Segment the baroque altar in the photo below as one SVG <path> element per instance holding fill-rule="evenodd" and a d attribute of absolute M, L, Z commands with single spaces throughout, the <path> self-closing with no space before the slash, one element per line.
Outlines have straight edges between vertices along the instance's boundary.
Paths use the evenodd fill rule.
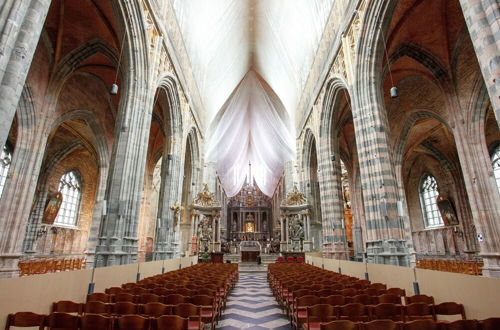
<path fill-rule="evenodd" d="M 210 192 L 207 184 L 205 184 L 203 189 L 196 197 L 191 207 L 191 235 L 190 250 L 191 254 L 196 254 L 200 252 L 221 252 L 221 227 L 220 223 L 221 215 L 221 206 L 218 200 L 216 200 L 214 193 Z"/>
<path fill-rule="evenodd" d="M 288 195 L 285 200 L 281 203 L 280 208 L 281 213 L 280 218 L 281 224 L 281 240 L 280 244 L 282 252 L 288 251 L 299 252 L 310 252 L 313 245 L 310 227 L 311 217 L 310 207 L 303 193 L 299 191 L 295 185 L 293 189 Z"/>

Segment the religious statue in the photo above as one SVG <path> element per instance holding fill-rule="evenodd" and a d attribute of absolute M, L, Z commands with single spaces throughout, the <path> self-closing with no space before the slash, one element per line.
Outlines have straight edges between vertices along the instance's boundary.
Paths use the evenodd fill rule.
<path fill-rule="evenodd" d="M 458 218 L 455 210 L 454 206 L 450 200 L 445 197 L 442 197 L 440 194 L 437 198 L 436 202 L 442 218 L 445 225 L 450 226 L 455 226 L 459 224 Z"/>
<path fill-rule="evenodd" d="M 177 200 L 176 203 L 172 206 L 170 208 L 174 213 L 174 228 L 178 227 L 177 226 L 177 223 L 180 223 L 180 213 L 183 211 L 184 207 L 179 204 Z"/>
<path fill-rule="evenodd" d="M 291 239 L 302 239 L 304 238 L 304 234 L 303 223 L 298 215 L 294 215 L 290 218 L 289 231 Z"/>
<path fill-rule="evenodd" d="M 209 217 L 203 216 L 203 218 L 200 224 L 200 237 L 201 239 L 212 240 L 212 227 L 211 220 Z"/>

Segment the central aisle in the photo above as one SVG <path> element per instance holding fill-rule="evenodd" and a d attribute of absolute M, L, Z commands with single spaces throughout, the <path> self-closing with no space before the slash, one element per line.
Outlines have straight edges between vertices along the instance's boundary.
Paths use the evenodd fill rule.
<path fill-rule="evenodd" d="M 224 330 L 248 329 L 257 330 L 272 329 L 287 330 L 291 329 L 288 319 L 283 313 L 273 296 L 267 282 L 267 273 L 240 273 L 236 286 L 228 298 L 227 304 L 227 308 L 217 328 Z"/>

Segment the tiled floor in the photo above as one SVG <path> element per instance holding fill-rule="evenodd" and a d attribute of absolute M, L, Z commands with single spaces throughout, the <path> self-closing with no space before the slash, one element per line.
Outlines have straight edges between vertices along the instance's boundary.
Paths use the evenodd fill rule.
<path fill-rule="evenodd" d="M 217 329 L 228 330 L 244 329 L 259 330 L 273 329 L 282 330 L 287 330 L 291 329 L 287 318 L 280 308 L 273 296 L 268 285 L 266 273 L 240 273 L 238 282 L 228 298 L 226 311 L 225 311 L 221 320 L 218 325 Z"/>

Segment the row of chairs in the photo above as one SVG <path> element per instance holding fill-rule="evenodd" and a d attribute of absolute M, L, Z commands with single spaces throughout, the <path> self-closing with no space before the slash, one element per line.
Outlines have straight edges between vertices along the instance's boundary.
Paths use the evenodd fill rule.
<path fill-rule="evenodd" d="M 417 268 L 420 268 L 434 270 L 467 274 L 472 275 L 482 275 L 482 268 L 484 265 L 482 261 L 465 261 L 455 260 L 433 259 L 419 259 L 416 263 Z"/>
<path fill-rule="evenodd" d="M 406 322 L 397 322 L 390 320 L 376 320 L 368 322 L 355 322 L 347 320 L 339 320 L 317 324 L 311 324 L 311 327 L 306 327 L 307 330 L 368 330 L 496 330 L 500 329 L 500 318 L 490 318 L 483 320 L 458 320 L 451 322 L 438 322 L 431 320 L 417 320 Z"/>
<path fill-rule="evenodd" d="M 316 309 L 323 309 L 322 313 L 327 317 L 322 322 L 335 320 L 368 321 L 375 319 L 387 318 L 400 322 L 407 322 L 417 319 L 425 319 L 436 320 L 438 315 L 459 315 L 462 319 L 466 319 L 465 312 L 463 305 L 453 302 L 449 302 L 436 305 L 432 296 L 420 295 L 407 297 L 405 290 L 398 288 L 387 289 L 386 285 L 381 283 L 372 283 L 367 280 L 363 280 L 318 268 L 307 264 L 273 264 L 268 267 L 268 280 L 274 295 L 280 304 L 286 309 L 291 321 L 292 326 L 296 329 L 300 329 L 314 310 L 309 309 L 317 305 Z M 339 289 L 341 285 L 344 289 L 337 291 L 335 295 L 327 296 L 333 286 Z M 324 289 L 316 291 L 311 290 L 314 286 L 309 283 L 318 282 L 315 287 Z M 365 294 L 367 289 L 381 294 L 377 295 Z M 404 306 L 402 302 L 404 297 Z"/>
<path fill-rule="evenodd" d="M 285 263 L 283 262 L 292 263 L 302 263 L 304 262 L 304 258 L 302 257 L 289 257 L 285 258 L 280 256 L 280 257 L 277 258 L 276 262 L 279 263 Z"/>
<path fill-rule="evenodd" d="M 85 269 L 85 258 L 64 258 L 62 259 L 41 259 L 23 260 L 18 263 L 19 272 L 20 276 L 26 276 L 30 275 L 50 273 L 73 270 L 78 270 Z"/>
<path fill-rule="evenodd" d="M 326 304 L 315 304 L 315 296 L 306 296 L 298 299 L 293 314 L 293 322 L 297 328 L 304 324 L 327 322 L 334 320 L 347 320 L 359 322 L 366 322 L 371 320 L 388 319 L 400 322 L 406 322 L 421 319 L 426 319 L 437 320 L 437 315 L 459 315 L 462 319 L 466 319 L 463 310 L 463 306 L 439 306 L 443 308 L 433 309 L 429 305 L 422 303 L 415 303 L 408 305 L 402 305 L 389 303 L 385 303 L 374 305 L 366 305 L 359 303 L 353 303 L 337 306 Z"/>
<path fill-rule="evenodd" d="M 6 330 L 8 330 L 12 327 L 38 327 L 39 330 L 47 329 L 82 330 L 134 330 L 138 329 L 145 330 L 200 330 L 204 328 L 204 324 L 200 320 L 185 318 L 175 315 L 165 315 L 157 317 L 146 317 L 137 315 L 108 316 L 96 314 L 86 314 L 82 316 L 74 315 L 66 313 L 52 313 L 48 315 L 37 314 L 29 312 L 20 312 L 13 314 L 9 314 L 7 319 Z"/>

